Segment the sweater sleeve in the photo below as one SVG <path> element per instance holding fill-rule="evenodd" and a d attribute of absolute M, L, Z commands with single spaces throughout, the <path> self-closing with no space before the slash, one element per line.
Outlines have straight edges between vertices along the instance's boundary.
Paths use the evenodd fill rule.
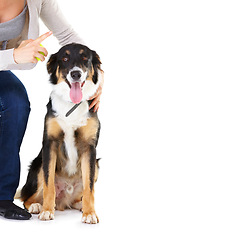
<path fill-rule="evenodd" d="M 41 9 L 40 16 L 45 25 L 49 28 L 48 29 L 52 31 L 54 36 L 58 39 L 60 45 L 64 46 L 65 45 L 74 42 L 84 44 L 84 42 L 73 29 L 68 23 L 65 19 L 56 1 L 57 0 L 42 0 L 42 4 Z"/>
<path fill-rule="evenodd" d="M 0 51 L 0 71 L 5 70 L 15 70 L 32 69 L 37 64 L 32 63 L 20 64 L 15 63 L 13 55 L 14 47 L 13 49 L 3 50 Z"/>
<path fill-rule="evenodd" d="M 8 65 L 10 65 L 15 64 L 13 56 L 13 50 L 15 49 L 10 49 L 8 50 L 1 50 L 0 53 L 0 70 L 6 70 Z"/>

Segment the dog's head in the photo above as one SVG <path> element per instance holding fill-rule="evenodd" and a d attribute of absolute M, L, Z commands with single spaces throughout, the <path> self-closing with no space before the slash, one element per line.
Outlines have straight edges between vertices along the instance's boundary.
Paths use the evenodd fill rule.
<path fill-rule="evenodd" d="M 63 47 L 56 53 L 51 56 L 47 64 L 47 69 L 50 76 L 50 81 L 54 86 L 54 91 L 59 95 L 66 101 L 71 101 L 74 103 L 78 103 L 82 101 L 86 100 L 94 94 L 98 87 L 98 69 L 101 70 L 101 62 L 99 57 L 96 52 L 91 50 L 87 47 L 83 45 L 79 44 L 72 43 L 67 45 Z"/>

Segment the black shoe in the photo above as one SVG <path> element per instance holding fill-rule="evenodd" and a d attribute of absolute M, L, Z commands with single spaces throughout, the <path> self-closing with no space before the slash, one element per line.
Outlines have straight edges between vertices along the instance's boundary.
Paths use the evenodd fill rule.
<path fill-rule="evenodd" d="M 30 213 L 23 209 L 15 205 L 12 201 L 4 200 L 0 200 L 0 215 L 4 217 L 5 218 L 9 219 L 22 220 L 26 220 L 30 219 L 32 215 Z"/>

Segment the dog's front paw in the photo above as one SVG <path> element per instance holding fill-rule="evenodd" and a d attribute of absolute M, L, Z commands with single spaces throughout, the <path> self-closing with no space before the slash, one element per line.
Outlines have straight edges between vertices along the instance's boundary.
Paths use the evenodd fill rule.
<path fill-rule="evenodd" d="M 94 224 L 98 223 L 99 221 L 98 217 L 97 217 L 96 213 L 87 214 L 83 213 L 82 220 L 83 223 Z"/>
<path fill-rule="evenodd" d="M 54 212 L 52 211 L 41 211 L 41 212 L 38 217 L 40 220 L 53 220 L 54 218 Z"/>

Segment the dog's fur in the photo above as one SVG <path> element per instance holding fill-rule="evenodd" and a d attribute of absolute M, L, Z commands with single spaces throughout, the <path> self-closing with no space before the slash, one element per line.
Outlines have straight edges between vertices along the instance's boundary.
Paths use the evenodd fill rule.
<path fill-rule="evenodd" d="M 89 110 L 90 101 L 87 100 L 97 91 L 100 82 L 97 70 L 101 70 L 101 63 L 99 57 L 96 52 L 83 45 L 73 43 L 63 47 L 55 54 L 51 55 L 47 65 L 48 71 L 53 88 L 47 108 L 47 113 L 45 118 L 45 122 L 43 138 L 43 145 L 39 155 L 32 161 L 29 171 L 26 183 L 21 191 L 20 198 L 24 203 L 25 208 L 31 213 L 39 213 L 39 219 L 44 220 L 49 220 L 54 218 L 54 209 L 63 210 L 67 208 L 72 208 L 82 210 L 83 214 L 82 221 L 86 223 L 96 223 L 99 221 L 94 208 L 94 184 L 98 176 L 98 161 L 96 158 L 96 148 L 99 136 L 100 128 L 100 123 L 97 116 L 93 109 Z M 71 73 L 75 71 L 79 71 L 81 75 L 79 81 L 82 82 L 82 102 L 78 108 L 67 117 L 65 115 L 74 105 L 70 98 L 70 92 L 71 84 L 74 80 Z"/>

